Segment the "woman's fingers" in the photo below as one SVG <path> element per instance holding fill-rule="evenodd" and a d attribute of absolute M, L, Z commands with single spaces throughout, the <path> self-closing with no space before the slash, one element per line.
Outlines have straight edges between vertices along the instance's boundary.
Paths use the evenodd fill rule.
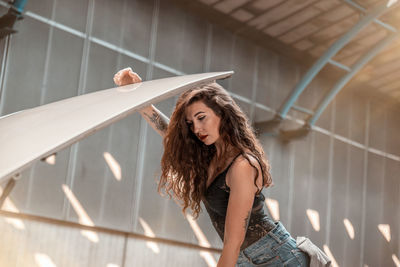
<path fill-rule="evenodd" d="M 121 86 L 119 74 L 118 76 L 118 73 L 114 75 L 113 80 L 116 85 Z"/>
<path fill-rule="evenodd" d="M 142 81 L 140 77 L 137 73 L 133 72 L 131 68 L 129 67 L 119 71 L 115 74 L 113 79 L 115 84 L 119 86 L 121 86 L 129 84 L 137 83 Z"/>
<path fill-rule="evenodd" d="M 126 69 L 124 69 L 119 71 L 114 75 L 113 79 L 115 84 L 119 86 L 123 85 L 122 84 L 122 79 L 121 81 L 122 76 Z"/>
<path fill-rule="evenodd" d="M 141 77 L 136 73 L 131 70 L 128 73 L 128 74 L 131 78 L 132 79 L 132 83 L 137 83 L 142 81 Z"/>

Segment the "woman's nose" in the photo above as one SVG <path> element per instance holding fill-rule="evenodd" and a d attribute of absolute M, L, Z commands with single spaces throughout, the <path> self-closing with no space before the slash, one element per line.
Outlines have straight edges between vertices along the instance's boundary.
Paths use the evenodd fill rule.
<path fill-rule="evenodd" d="M 200 128 L 198 124 L 197 123 L 193 123 L 193 130 L 195 134 L 198 134 L 199 132 L 199 128 Z"/>

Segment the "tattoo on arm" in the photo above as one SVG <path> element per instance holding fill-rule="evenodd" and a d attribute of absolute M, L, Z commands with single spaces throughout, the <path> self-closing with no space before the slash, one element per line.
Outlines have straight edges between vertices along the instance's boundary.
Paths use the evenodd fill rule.
<path fill-rule="evenodd" d="M 251 214 L 251 210 L 249 210 L 247 216 L 244 221 L 244 227 L 245 233 L 246 233 L 250 218 Z"/>
<path fill-rule="evenodd" d="M 160 114 L 153 110 L 152 116 L 146 113 L 144 113 L 152 123 L 153 123 L 157 130 L 162 131 L 160 132 L 164 132 L 167 130 L 168 124 L 168 119 L 162 117 L 161 114 Z"/>

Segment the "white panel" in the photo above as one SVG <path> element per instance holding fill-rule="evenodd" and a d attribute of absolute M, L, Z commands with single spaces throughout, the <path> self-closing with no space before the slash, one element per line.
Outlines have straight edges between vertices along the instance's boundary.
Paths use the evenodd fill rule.
<path fill-rule="evenodd" d="M 19 171 L 41 157 L 47 156 L 79 140 L 151 103 L 155 103 L 184 91 L 199 84 L 208 82 L 231 75 L 231 72 L 188 75 L 151 81 L 110 89 L 75 97 L 19 112 L 0 118 L 0 144 L 2 148 L 0 156 L 0 177 L 5 178 Z M 26 132 L 22 129 L 31 129 Z"/>

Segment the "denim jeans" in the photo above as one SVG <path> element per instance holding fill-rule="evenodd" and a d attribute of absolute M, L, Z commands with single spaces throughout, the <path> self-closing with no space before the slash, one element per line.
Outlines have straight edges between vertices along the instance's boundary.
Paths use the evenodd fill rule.
<path fill-rule="evenodd" d="M 279 222 L 276 222 L 276 227 L 273 229 L 265 236 L 240 252 L 236 267 L 240 267 L 263 266 L 261 267 L 274 266 L 286 266 L 288 267 L 309 266 L 309 256 L 297 248 L 295 240 L 290 235 L 283 225 Z"/>

